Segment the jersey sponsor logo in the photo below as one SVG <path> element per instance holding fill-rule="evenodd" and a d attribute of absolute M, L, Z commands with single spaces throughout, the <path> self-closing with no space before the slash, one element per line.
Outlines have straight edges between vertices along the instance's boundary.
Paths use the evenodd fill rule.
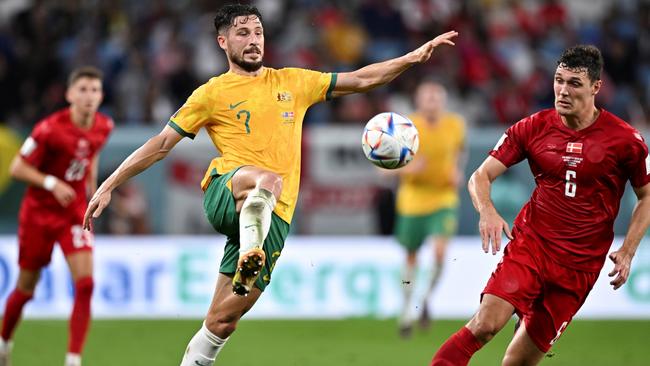
<path fill-rule="evenodd" d="M 496 144 L 493 149 L 494 151 L 498 150 L 498 149 L 504 142 L 507 137 L 508 137 L 506 133 L 504 133 L 500 138 Z"/>
<path fill-rule="evenodd" d="M 288 102 L 292 101 L 292 95 L 290 92 L 286 91 L 282 91 L 277 93 L 277 102 Z"/>
<path fill-rule="evenodd" d="M 28 156 L 36 149 L 38 145 L 36 141 L 30 136 L 24 142 L 20 150 L 20 154 L 24 156 Z"/>
<path fill-rule="evenodd" d="M 569 142 L 568 144 L 567 142 L 566 152 L 569 153 L 582 154 L 582 150 L 583 144 L 581 143 L 573 142 Z"/>
<path fill-rule="evenodd" d="M 248 100 L 246 100 L 233 104 L 229 104 L 229 109 L 232 110 L 236 108 L 238 106 L 246 102 Z"/>

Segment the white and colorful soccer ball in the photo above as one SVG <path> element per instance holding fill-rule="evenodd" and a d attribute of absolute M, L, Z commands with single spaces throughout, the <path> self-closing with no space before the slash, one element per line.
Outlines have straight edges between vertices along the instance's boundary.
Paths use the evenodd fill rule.
<path fill-rule="evenodd" d="M 368 121 L 363 132 L 362 141 L 362 145 L 363 151 L 367 159 L 377 166 L 388 169 L 396 169 L 404 166 L 412 160 L 418 149 L 419 145 L 419 139 L 417 130 L 412 122 L 407 118 L 396 113 L 386 112 L 375 116 Z"/>

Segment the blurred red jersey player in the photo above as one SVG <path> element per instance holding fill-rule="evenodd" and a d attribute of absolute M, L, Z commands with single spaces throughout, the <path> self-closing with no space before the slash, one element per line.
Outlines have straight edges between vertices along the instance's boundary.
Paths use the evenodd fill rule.
<path fill-rule="evenodd" d="M 18 241 L 19 245 L 19 273 L 16 287 L 7 299 L 2 326 L 0 345 L 0 366 L 8 365 L 13 333 L 21 315 L 23 307 L 32 297 L 40 276 L 41 269 L 49 264 L 55 242 L 58 242 L 69 266 L 75 287 L 74 304 L 70 320 L 70 333 L 65 366 L 77 366 L 81 364 L 81 353 L 90 322 L 90 305 L 93 288 L 92 234 L 82 229 L 83 216 L 87 206 L 88 194 L 92 195 L 96 189 L 98 153 L 106 141 L 114 123 L 109 117 L 97 111 L 103 97 L 102 72 L 93 67 L 80 67 L 70 74 L 66 96 L 70 106 L 52 114 L 38 122 L 11 164 L 11 176 L 29 184 L 22 202 L 19 215 Z"/>

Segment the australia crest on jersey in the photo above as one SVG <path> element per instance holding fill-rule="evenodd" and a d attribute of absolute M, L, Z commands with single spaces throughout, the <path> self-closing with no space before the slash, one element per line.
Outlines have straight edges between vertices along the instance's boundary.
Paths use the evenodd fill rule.
<path fill-rule="evenodd" d="M 279 91 L 277 94 L 277 102 L 291 102 L 293 98 L 292 99 L 292 94 L 288 91 Z"/>

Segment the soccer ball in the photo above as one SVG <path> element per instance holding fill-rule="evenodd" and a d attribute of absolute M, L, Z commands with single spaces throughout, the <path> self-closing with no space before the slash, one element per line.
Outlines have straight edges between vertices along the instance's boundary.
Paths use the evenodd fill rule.
<path fill-rule="evenodd" d="M 362 145 L 363 151 L 367 159 L 377 166 L 388 169 L 396 169 L 404 166 L 412 160 L 418 149 L 419 145 L 419 139 L 417 130 L 412 122 L 407 118 L 396 113 L 386 112 L 375 116 L 368 121 L 365 127 L 362 138 Z"/>

